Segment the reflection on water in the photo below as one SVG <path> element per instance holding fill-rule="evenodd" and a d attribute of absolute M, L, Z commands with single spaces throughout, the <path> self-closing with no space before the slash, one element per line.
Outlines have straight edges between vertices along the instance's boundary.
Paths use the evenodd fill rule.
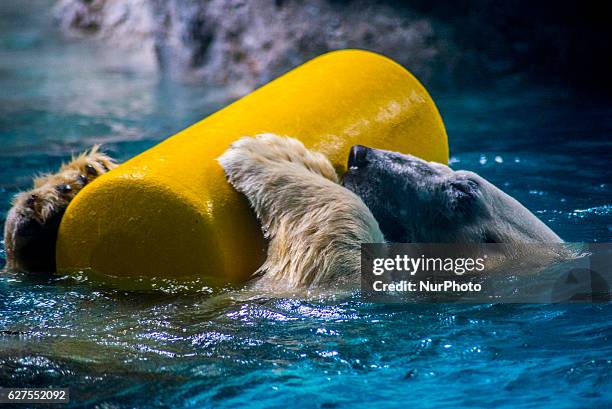
<path fill-rule="evenodd" d="M 6 274 L 0 277 L 0 386 L 70 386 L 74 406 L 113 403 L 119 407 L 284 406 L 289 399 L 297 407 L 339 407 L 372 402 L 374 407 L 442 407 L 480 406 L 505 407 L 609 407 L 612 403 L 612 323 L 611 305 L 538 306 L 530 305 L 379 305 L 360 302 L 359 295 L 303 300 L 257 296 L 229 290 L 148 294 L 126 293 L 93 287 L 74 278 L 35 278 Z M 0 3 L 0 222 L 4 221 L 12 194 L 28 186 L 33 174 L 53 169 L 72 154 L 100 141 L 118 159 L 129 158 L 223 105 L 218 93 L 203 88 L 170 83 L 156 73 L 142 70 L 129 56 L 91 44 L 63 40 L 50 29 L 45 7 L 50 1 L 37 0 L 12 7 L 6 2 Z M 522 201 L 567 241 L 612 241 L 611 158 L 612 105 L 552 89 L 513 89 L 432 95 L 439 103 L 450 136 L 453 167 L 475 170 Z"/>

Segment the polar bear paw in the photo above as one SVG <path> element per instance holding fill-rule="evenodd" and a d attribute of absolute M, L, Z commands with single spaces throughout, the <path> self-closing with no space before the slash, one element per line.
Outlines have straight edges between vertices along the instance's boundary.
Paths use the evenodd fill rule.
<path fill-rule="evenodd" d="M 47 174 L 35 178 L 32 189 L 16 195 L 7 216 L 4 235 L 7 260 L 7 267 L 13 270 L 40 271 L 51 272 L 55 270 L 55 242 L 60 220 L 70 202 L 82 188 L 99 176 L 107 172 L 117 166 L 116 162 L 109 156 L 99 151 L 99 146 L 95 146 L 88 151 L 81 154 L 62 166 L 57 173 Z"/>
<path fill-rule="evenodd" d="M 320 175 L 327 179 L 337 183 L 338 177 L 335 170 L 325 155 L 308 149 L 297 139 L 267 133 L 249 137 L 244 137 L 231 144 L 229 148 L 219 159 L 226 172 L 231 180 L 243 174 L 251 174 L 255 171 L 272 166 L 295 165 L 306 169 L 312 173 Z"/>

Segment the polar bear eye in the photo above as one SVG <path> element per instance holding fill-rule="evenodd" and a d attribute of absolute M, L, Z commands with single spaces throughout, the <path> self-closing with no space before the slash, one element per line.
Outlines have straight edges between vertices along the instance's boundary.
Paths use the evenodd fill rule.
<path fill-rule="evenodd" d="M 450 181 L 447 188 L 445 191 L 449 205 L 450 216 L 460 215 L 464 216 L 471 213 L 474 208 L 479 189 L 478 183 L 473 180 L 465 178 L 460 178 L 458 179 L 454 179 Z"/>
<path fill-rule="evenodd" d="M 477 182 L 473 180 L 465 178 L 457 179 L 451 182 L 451 186 L 459 192 L 468 195 L 474 195 L 477 193 L 479 186 Z"/>

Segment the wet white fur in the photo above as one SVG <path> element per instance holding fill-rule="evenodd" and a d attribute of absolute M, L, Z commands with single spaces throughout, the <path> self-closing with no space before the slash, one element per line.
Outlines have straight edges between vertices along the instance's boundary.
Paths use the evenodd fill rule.
<path fill-rule="evenodd" d="M 324 155 L 306 149 L 303 144 L 295 139 L 268 134 L 263 134 L 255 137 L 246 137 L 234 142 L 219 159 L 231 184 L 248 198 L 260 221 L 265 235 L 269 238 L 268 258 L 258 271 L 261 275 L 260 282 L 265 282 L 287 289 L 310 287 L 356 281 L 360 270 L 360 244 L 385 241 L 377 222 L 360 198 L 340 185 L 334 168 Z"/>

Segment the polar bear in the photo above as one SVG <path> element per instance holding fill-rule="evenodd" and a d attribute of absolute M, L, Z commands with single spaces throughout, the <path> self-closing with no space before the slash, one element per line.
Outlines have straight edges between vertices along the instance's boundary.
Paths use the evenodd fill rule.
<path fill-rule="evenodd" d="M 360 271 L 360 247 L 362 243 L 402 242 L 561 243 L 561 239 L 520 203 L 475 173 L 453 170 L 446 166 L 407 155 L 359 146 L 352 147 L 348 162 L 348 170 L 341 183 L 332 165 L 324 155 L 307 149 L 296 139 L 269 134 L 245 137 L 233 143 L 218 160 L 232 185 L 248 198 L 269 241 L 267 259 L 259 269 L 257 282 L 287 289 L 334 286 L 356 282 Z M 31 271 L 54 271 L 54 245 L 59 221 L 68 203 L 85 184 L 116 165 L 114 160 L 94 149 L 63 166 L 58 174 L 45 176 L 36 180 L 34 190 L 18 194 L 8 216 L 5 228 L 5 243 L 9 268 Z"/>
<path fill-rule="evenodd" d="M 231 184 L 247 197 L 261 222 L 265 234 L 270 240 L 267 260 L 259 270 L 263 281 L 292 288 L 332 285 L 344 280 L 355 283 L 360 270 L 360 243 L 381 243 L 386 241 L 430 243 L 443 242 L 482 243 L 507 243 L 513 253 L 521 243 L 563 243 L 555 233 L 516 200 L 473 172 L 453 170 L 447 166 L 398 153 L 357 146 L 351 148 L 347 171 L 340 186 L 335 170 L 325 156 L 307 149 L 298 140 L 264 133 L 253 138 L 243 138 L 232 144 L 219 159 Z M 563 256 L 554 249 L 551 253 L 537 255 L 544 264 Z"/>

